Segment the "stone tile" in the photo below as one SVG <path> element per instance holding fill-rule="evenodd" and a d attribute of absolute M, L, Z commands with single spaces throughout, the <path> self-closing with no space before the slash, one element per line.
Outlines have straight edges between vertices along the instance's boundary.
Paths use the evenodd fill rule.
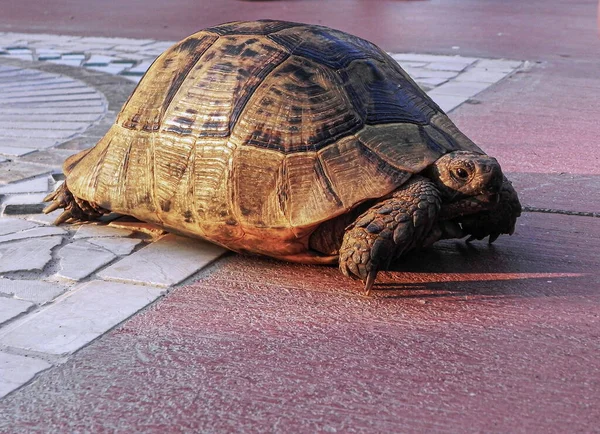
<path fill-rule="evenodd" d="M 444 83 L 449 80 L 446 78 L 420 78 L 416 80 L 419 85 L 434 86 L 432 87 L 438 86 Z"/>
<path fill-rule="evenodd" d="M 449 112 L 467 100 L 463 97 L 451 95 L 442 95 L 436 94 L 432 98 L 440 107 L 444 112 Z M 431 93 L 435 91 L 437 88 L 427 93 L 431 96 Z"/>
<path fill-rule="evenodd" d="M 0 352 L 0 398 L 29 382 L 36 374 L 51 367 L 48 362 L 30 357 L 23 356 Z"/>
<path fill-rule="evenodd" d="M 122 75 L 124 78 L 135 83 L 139 83 L 141 80 L 142 76 L 140 75 Z"/>
<path fill-rule="evenodd" d="M 207 242 L 168 234 L 157 241 L 126 257 L 98 273 L 104 279 L 143 283 L 167 287 L 178 283 L 200 270 L 227 251 L 223 248 Z"/>
<path fill-rule="evenodd" d="M 20 231 L 7 234 L 0 236 L 0 243 L 18 240 L 43 237 L 55 235 L 64 235 L 66 234 L 65 230 L 55 226 L 39 226 L 28 229 L 25 229 Z M 0 219 L 1 221 L 5 219 Z M 27 221 L 21 220 L 25 222 Z"/>
<path fill-rule="evenodd" d="M 434 70 L 447 71 L 452 71 L 459 72 L 465 69 L 471 63 L 457 62 L 446 62 L 443 61 L 439 62 L 433 62 L 428 65 L 428 69 Z"/>
<path fill-rule="evenodd" d="M 8 215 L 27 214 L 40 213 L 45 206 L 48 206 L 43 201 L 47 193 L 35 193 L 33 194 L 20 194 L 12 195 L 7 199 L 6 199 L 2 205 L 2 211 L 1 215 L 5 216 Z"/>
<path fill-rule="evenodd" d="M 49 302 L 59 295 L 65 292 L 67 288 L 64 286 L 54 282 L 48 282 L 37 280 L 13 280 L 0 277 L 0 293 L 22 300 L 41 305 Z M 3 299 L 0 296 L 0 303 Z"/>
<path fill-rule="evenodd" d="M 15 218 L 2 218 L 0 221 L 0 236 L 34 228 L 39 226 L 38 224 L 31 222 Z"/>
<path fill-rule="evenodd" d="M 432 70 L 421 68 L 407 68 L 406 71 L 410 76 L 416 79 L 433 78 L 438 78 L 451 79 L 457 76 L 459 72 L 451 71 Z"/>
<path fill-rule="evenodd" d="M 433 98 L 439 95 L 449 95 L 460 96 L 467 99 L 473 96 L 482 91 L 490 86 L 490 83 L 474 82 L 459 82 L 454 81 L 443 84 L 428 94 Z"/>
<path fill-rule="evenodd" d="M 2 157 L 0 157 L 0 163 L 8 161 L 6 158 Z"/>
<path fill-rule="evenodd" d="M 32 164 L 18 163 L 13 161 L 13 162 L 0 163 L 0 184 L 5 184 L 25 179 L 44 174 L 51 173 L 52 169 L 45 167 Z"/>
<path fill-rule="evenodd" d="M 20 300 L 9 298 L 4 297 L 0 297 L 0 325 L 16 317 L 30 309 L 34 304 L 24 300 Z"/>
<path fill-rule="evenodd" d="M 408 53 L 395 53 L 391 54 L 392 58 L 398 62 L 407 61 L 425 62 L 429 63 L 433 62 L 456 63 L 472 63 L 479 59 L 476 58 L 459 56 L 433 55 L 426 54 Z"/>
<path fill-rule="evenodd" d="M 0 145 L 0 154 L 11 156 L 22 156 L 35 151 L 32 149 L 24 149 L 20 147 L 14 146 L 6 146 L 2 145 L 1 147 Z"/>
<path fill-rule="evenodd" d="M 90 69 L 106 73 L 115 75 L 120 73 L 126 69 L 126 64 L 110 63 L 112 64 L 104 65 L 90 66 L 84 65 L 84 67 Z"/>
<path fill-rule="evenodd" d="M 144 61 L 132 68 L 131 68 L 126 72 L 129 74 L 136 74 L 143 75 L 149 68 L 153 62 L 151 61 Z"/>
<path fill-rule="evenodd" d="M 50 236 L 40 238 L 19 240 L 0 244 L 0 273 L 20 271 L 32 271 L 36 270 L 41 271 L 51 259 L 51 252 L 53 248 L 62 243 L 62 236 Z"/>
<path fill-rule="evenodd" d="M 0 134 L 1 137 L 10 139 L 11 138 L 30 138 L 31 140 L 44 139 L 53 139 L 58 142 L 59 142 L 72 136 L 77 132 L 66 130 L 36 130 L 28 128 L 23 128 L 19 129 L 15 128 L 16 129 L 7 129 L 3 130 Z"/>
<path fill-rule="evenodd" d="M 27 193 L 31 193 L 46 192 L 49 190 L 49 178 L 45 176 L 41 177 L 0 186 L 0 195 L 5 194 Z"/>
<path fill-rule="evenodd" d="M 78 152 L 75 150 L 68 150 L 48 149 L 41 151 L 35 152 L 21 158 L 21 161 L 26 162 L 46 165 L 57 168 L 61 168 L 66 158 Z"/>
<path fill-rule="evenodd" d="M 72 353 L 90 342 L 153 301 L 162 294 L 160 289 L 146 286 L 123 284 L 113 282 L 93 281 L 81 285 L 60 300 L 15 324 L 0 333 L 0 344 L 22 349 L 58 355 Z"/>
<path fill-rule="evenodd" d="M 53 225 L 55 221 L 63 211 L 62 209 L 58 209 L 48 214 L 42 214 L 44 213 L 36 214 L 31 214 L 20 216 L 16 216 L 20 218 L 24 218 L 29 221 L 46 225 Z"/>
<path fill-rule="evenodd" d="M 60 258 L 60 270 L 56 273 L 60 277 L 77 281 L 81 280 L 107 264 L 114 260 L 117 256 L 111 252 L 103 248 L 83 240 L 78 240 L 64 246 L 59 250 L 58 255 Z"/>
<path fill-rule="evenodd" d="M 507 74 L 499 71 L 487 70 L 484 68 L 475 67 L 470 69 L 459 75 L 456 79 L 456 81 L 463 81 L 482 82 L 492 84 L 497 82 L 507 76 Z"/>
<path fill-rule="evenodd" d="M 479 68 L 484 68 L 488 70 L 497 70 L 505 72 L 510 72 L 515 69 L 520 67 L 524 62 L 520 61 L 502 59 L 482 59 L 477 62 L 476 66 Z"/>
<path fill-rule="evenodd" d="M 90 238 L 105 237 L 127 237 L 133 234 L 133 231 L 124 229 L 116 228 L 106 225 L 90 223 L 88 224 L 84 224 L 78 229 L 73 238 L 76 239 Z"/>
<path fill-rule="evenodd" d="M 62 65 L 77 67 L 81 66 L 82 60 L 84 59 L 74 59 L 63 58 L 59 59 L 47 59 L 46 61 L 57 64 Z"/>
<path fill-rule="evenodd" d="M 107 56 L 94 54 L 82 65 L 85 67 L 107 65 L 116 60 L 118 60 L 118 58 L 113 56 Z"/>
<path fill-rule="evenodd" d="M 97 92 L 89 87 L 76 84 L 73 84 L 69 87 L 60 88 L 55 88 L 51 86 L 42 86 L 32 89 L 20 89 L 3 92 L 2 98 L 1 96 L 0 101 L 19 101 L 26 97 L 36 97 L 53 98 L 57 96 L 72 95 L 97 95 Z M 34 121 L 37 119 L 31 119 Z"/>
<path fill-rule="evenodd" d="M 107 237 L 103 238 L 91 238 L 87 239 L 87 242 L 103 248 L 117 255 L 121 256 L 130 254 L 142 241 L 138 239 L 132 238 L 118 238 Z"/>
<path fill-rule="evenodd" d="M 104 113 L 100 112 L 83 114 L 85 113 L 55 113 L 48 110 L 48 113 L 35 114 L 35 123 L 30 123 L 32 127 L 39 128 L 39 123 L 48 122 L 56 122 L 61 123 L 63 122 L 86 123 L 86 126 L 100 119 Z M 23 119 L 23 114 L 16 114 L 0 113 L 0 116 L 3 121 L 19 121 Z M 2 153 L 1 148 L 0 153 Z"/>

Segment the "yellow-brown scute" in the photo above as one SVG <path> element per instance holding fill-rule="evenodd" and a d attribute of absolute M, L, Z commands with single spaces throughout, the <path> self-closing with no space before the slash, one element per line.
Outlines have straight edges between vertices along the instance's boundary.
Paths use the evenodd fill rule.
<path fill-rule="evenodd" d="M 271 21 L 259 23 L 234 23 L 201 31 L 178 43 L 159 57 L 147 72 L 106 136 L 91 150 L 70 159 L 65 169 L 69 188 L 77 196 L 94 203 L 108 205 L 115 211 L 214 241 L 235 250 L 251 250 L 279 257 L 308 259 L 307 237 L 319 224 L 345 212 L 364 201 L 386 195 L 449 150 L 476 148 L 386 54 L 367 42 L 350 35 L 320 27 Z"/>

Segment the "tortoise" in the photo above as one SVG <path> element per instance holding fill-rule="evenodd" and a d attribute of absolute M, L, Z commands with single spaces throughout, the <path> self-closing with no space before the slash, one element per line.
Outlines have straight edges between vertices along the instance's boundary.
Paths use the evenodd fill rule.
<path fill-rule="evenodd" d="M 465 136 L 389 55 L 364 39 L 322 26 L 270 20 L 250 22 L 233 22 L 202 30 L 177 43 L 156 59 L 122 109 L 113 126 L 95 146 L 70 157 L 64 163 L 65 182 L 45 199 L 52 202 L 44 212 L 65 208 L 56 223 L 95 219 L 108 212 L 127 214 L 178 233 L 205 239 L 237 252 L 252 253 L 305 264 L 337 264 L 344 275 L 364 281 L 368 293 L 378 272 L 403 255 L 446 238 L 495 239 L 501 234 L 512 234 L 521 209 L 517 194 L 496 161 Z"/>

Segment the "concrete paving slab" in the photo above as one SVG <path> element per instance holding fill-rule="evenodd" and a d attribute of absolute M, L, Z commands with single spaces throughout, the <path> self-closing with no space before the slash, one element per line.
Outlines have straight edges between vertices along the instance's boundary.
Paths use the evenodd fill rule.
<path fill-rule="evenodd" d="M 68 354 L 82 347 L 157 298 L 162 293 L 161 289 L 146 286 L 121 284 L 112 282 L 93 281 L 81 285 L 68 293 L 57 302 L 44 308 L 20 322 L 16 322 L 0 332 L 0 344 L 25 350 L 56 355 Z"/>
<path fill-rule="evenodd" d="M 224 248 L 202 241 L 169 234 L 164 236 L 157 241 L 122 259 L 97 274 L 104 279 L 147 284 L 168 287 L 179 283 L 206 266 L 226 252 Z"/>
<path fill-rule="evenodd" d="M 17 232 L 30 229 L 39 226 L 37 223 L 27 221 L 15 218 L 4 218 L 0 220 L 0 236 Z"/>
<path fill-rule="evenodd" d="M 52 249 L 61 244 L 63 240 L 61 236 L 49 236 L 32 239 L 24 239 L 0 244 L 0 273 L 5 273 L 21 271 L 41 271 L 52 258 L 51 253 Z"/>
<path fill-rule="evenodd" d="M 117 256 L 111 252 L 101 247 L 83 240 L 78 240 L 64 246 L 57 252 L 60 259 L 60 268 L 57 274 L 58 277 L 78 281 L 83 279 L 102 267 L 114 260 Z"/>
<path fill-rule="evenodd" d="M 24 313 L 34 306 L 34 304 L 27 301 L 1 297 L 0 300 L 0 325 L 19 316 L 20 314 Z"/>
<path fill-rule="evenodd" d="M 0 351 L 0 398 L 6 395 L 17 388 L 22 386 L 32 379 L 35 375 L 51 366 L 48 362 L 34 358 L 11 354 Z"/>
<path fill-rule="evenodd" d="M 59 295 L 66 291 L 66 286 L 60 284 L 55 282 L 48 282 L 37 280 L 27 280 L 0 278 L 0 291 L 4 296 L 13 297 L 17 299 L 24 300 L 40 305 L 46 304 L 51 301 Z"/>

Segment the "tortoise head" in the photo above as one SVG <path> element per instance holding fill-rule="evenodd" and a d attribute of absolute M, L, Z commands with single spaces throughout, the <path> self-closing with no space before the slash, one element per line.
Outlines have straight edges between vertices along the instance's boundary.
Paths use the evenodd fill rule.
<path fill-rule="evenodd" d="M 455 151 L 442 156 L 432 165 L 430 176 L 441 192 L 445 201 L 451 202 L 468 197 L 476 197 L 481 202 L 497 202 L 504 178 L 501 168 L 496 159 L 487 155 L 466 151 Z"/>

